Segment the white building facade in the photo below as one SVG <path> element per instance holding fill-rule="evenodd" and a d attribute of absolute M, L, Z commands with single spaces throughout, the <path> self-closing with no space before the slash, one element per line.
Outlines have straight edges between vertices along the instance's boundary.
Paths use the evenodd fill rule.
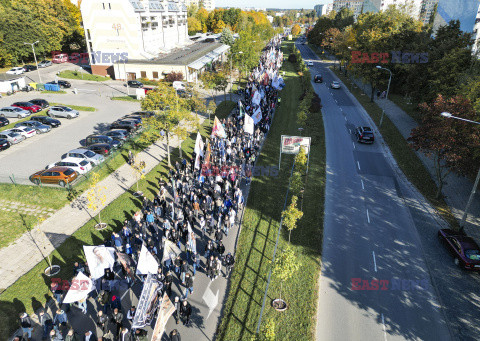
<path fill-rule="evenodd" d="M 201 6 L 207 10 L 207 11 L 211 11 L 215 9 L 215 0 L 181 0 L 184 1 L 187 6 L 192 5 L 192 4 L 200 7 Z"/>

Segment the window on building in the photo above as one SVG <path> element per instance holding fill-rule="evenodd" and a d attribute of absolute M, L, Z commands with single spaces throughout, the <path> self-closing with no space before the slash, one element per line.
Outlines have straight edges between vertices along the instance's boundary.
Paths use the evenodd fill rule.
<path fill-rule="evenodd" d="M 111 4 L 109 3 L 108 2 L 109 10 L 111 10 Z"/>
<path fill-rule="evenodd" d="M 147 78 L 146 73 L 146 71 L 142 71 L 140 72 L 141 74 L 141 78 Z"/>
<path fill-rule="evenodd" d="M 153 77 L 154 79 L 158 79 L 158 72 L 153 72 Z"/>
<path fill-rule="evenodd" d="M 102 3 L 103 8 L 105 11 L 105 3 Z"/>

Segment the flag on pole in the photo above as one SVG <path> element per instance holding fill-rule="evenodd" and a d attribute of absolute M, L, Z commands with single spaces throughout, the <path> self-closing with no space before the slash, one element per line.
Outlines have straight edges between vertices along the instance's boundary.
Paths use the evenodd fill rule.
<path fill-rule="evenodd" d="M 239 99 L 238 103 L 239 107 L 239 117 L 243 117 L 245 114 L 245 110 L 241 101 Z"/>
<path fill-rule="evenodd" d="M 245 120 L 244 129 L 245 133 L 248 133 L 253 135 L 254 131 L 254 121 L 252 117 L 251 117 L 247 114 L 245 114 Z"/>
<path fill-rule="evenodd" d="M 140 254 L 137 268 L 136 272 L 137 276 L 139 274 L 145 275 L 149 273 L 153 274 L 157 274 L 159 265 L 155 258 L 153 256 L 147 249 L 145 245 L 143 243 L 142 248 Z"/>
<path fill-rule="evenodd" d="M 173 261 L 179 254 L 180 256 L 181 251 L 177 246 L 176 244 L 171 241 L 167 239 L 163 238 L 164 244 L 163 261 L 165 261 L 170 258 Z"/>
<path fill-rule="evenodd" d="M 200 169 L 200 154 L 196 154 L 195 161 L 195 169 Z"/>
<path fill-rule="evenodd" d="M 226 134 L 223 126 L 217 117 L 215 115 L 214 124 L 212 130 L 212 136 L 215 135 L 218 137 L 222 138 L 226 138 Z"/>
<path fill-rule="evenodd" d="M 160 341 L 165 330 L 166 323 L 170 317 L 175 311 L 175 306 L 169 298 L 166 292 L 165 292 L 162 300 L 159 307 L 157 319 L 155 325 L 152 336 L 151 341 Z"/>
<path fill-rule="evenodd" d="M 68 291 L 64 298 L 63 303 L 68 304 L 66 303 L 71 303 L 79 301 L 87 297 L 89 293 L 93 290 L 93 284 L 92 280 L 81 272 L 79 272 L 77 276 L 73 279 Z"/>
<path fill-rule="evenodd" d="M 203 151 L 204 147 L 204 143 L 200 133 L 198 131 L 197 133 L 196 141 L 194 151 L 195 152 L 197 156 L 198 155 L 204 156 L 204 152 Z"/>
<path fill-rule="evenodd" d="M 257 124 L 262 118 L 262 113 L 260 108 L 259 106 L 252 116 L 253 121 L 254 119 L 254 124 Z"/>

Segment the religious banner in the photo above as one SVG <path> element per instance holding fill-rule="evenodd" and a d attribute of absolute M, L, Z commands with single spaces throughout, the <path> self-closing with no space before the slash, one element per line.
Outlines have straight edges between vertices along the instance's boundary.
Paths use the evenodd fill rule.
<path fill-rule="evenodd" d="M 129 255 L 124 253 L 116 252 L 118 259 L 128 277 L 130 277 L 132 281 L 135 281 L 135 277 L 133 271 L 134 263 L 132 259 Z"/>
<path fill-rule="evenodd" d="M 258 124 L 262 118 L 263 117 L 262 114 L 261 109 L 259 106 L 252 116 L 252 118 L 254 122 L 254 124 Z"/>
<path fill-rule="evenodd" d="M 248 133 L 253 135 L 254 131 L 254 119 L 247 114 L 245 114 L 245 120 L 244 129 L 245 133 Z"/>
<path fill-rule="evenodd" d="M 108 248 L 103 245 L 99 246 L 88 246 L 84 245 L 83 247 L 85 255 L 88 265 L 92 279 L 96 279 L 100 278 L 104 276 L 105 270 L 108 268 L 112 270 L 115 262 L 114 253 L 115 252 L 114 248 L 108 247 Z"/>
<path fill-rule="evenodd" d="M 169 298 L 166 292 L 164 294 L 162 301 L 158 310 L 158 314 L 154 329 L 152 335 L 151 341 L 161 341 L 163 333 L 164 333 L 166 324 L 171 315 L 175 312 L 175 306 Z"/>
<path fill-rule="evenodd" d="M 214 135 L 221 138 L 226 138 L 226 133 L 223 126 L 217 117 L 215 115 L 214 124 L 212 128 L 212 134 L 210 135 L 214 136 Z"/>

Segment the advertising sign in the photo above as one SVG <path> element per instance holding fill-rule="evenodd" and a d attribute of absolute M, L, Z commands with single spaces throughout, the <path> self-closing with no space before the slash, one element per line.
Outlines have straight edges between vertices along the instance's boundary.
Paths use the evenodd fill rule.
<path fill-rule="evenodd" d="M 300 151 L 300 147 L 304 147 L 307 154 L 309 154 L 310 145 L 311 139 L 310 137 L 304 137 L 292 136 L 282 135 L 281 138 L 281 153 L 290 154 L 296 154 Z"/>

